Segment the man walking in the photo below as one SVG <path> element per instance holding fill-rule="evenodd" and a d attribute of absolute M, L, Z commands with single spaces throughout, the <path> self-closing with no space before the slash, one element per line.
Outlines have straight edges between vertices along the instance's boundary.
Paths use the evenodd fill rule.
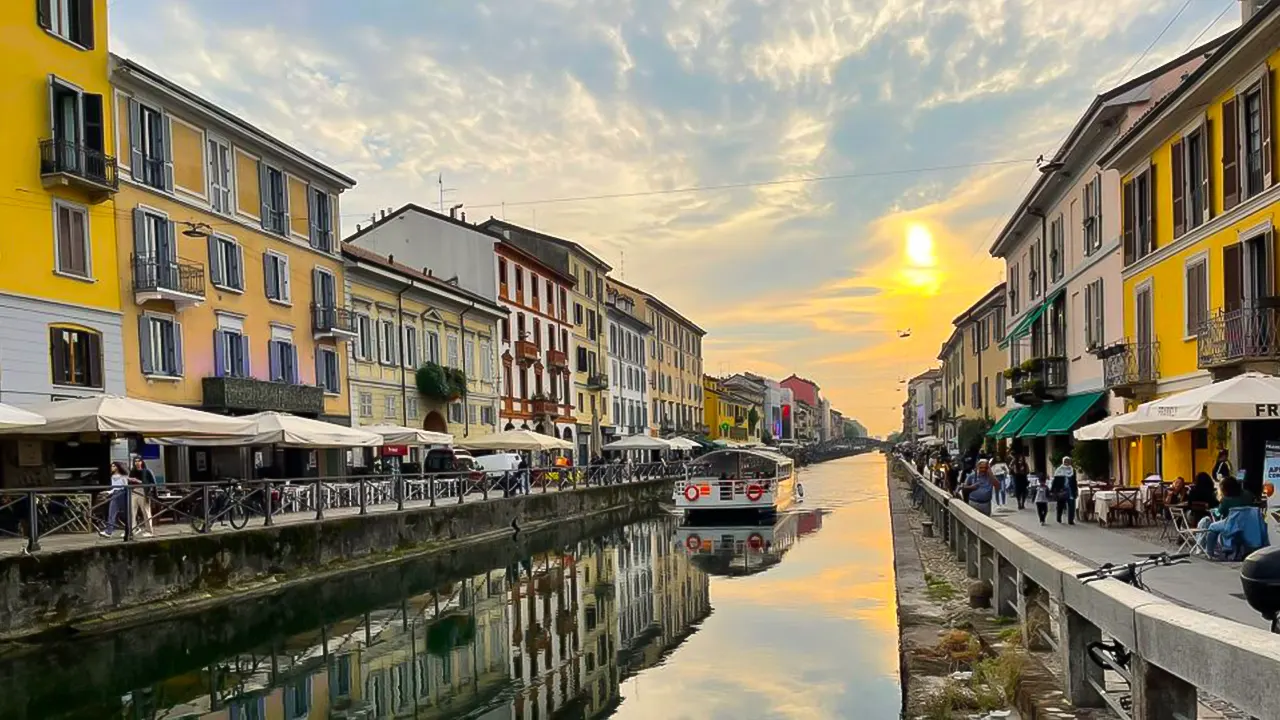
<path fill-rule="evenodd" d="M 1067 517 L 1068 525 L 1074 525 L 1075 505 L 1078 494 L 1078 483 L 1071 456 L 1063 456 L 1059 466 L 1055 469 L 1051 489 L 1051 493 L 1056 501 L 1056 517 L 1058 524 L 1062 523 L 1064 511 Z"/>

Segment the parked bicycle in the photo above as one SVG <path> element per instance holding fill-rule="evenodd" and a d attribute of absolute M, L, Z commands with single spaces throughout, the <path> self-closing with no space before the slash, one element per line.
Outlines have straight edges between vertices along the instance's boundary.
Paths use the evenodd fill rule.
<path fill-rule="evenodd" d="M 1105 579 L 1114 579 L 1139 589 L 1150 591 L 1142 581 L 1142 575 L 1151 568 L 1172 566 L 1189 562 L 1190 553 L 1170 554 L 1166 552 L 1148 556 L 1143 560 L 1121 564 L 1106 563 L 1095 570 L 1077 574 L 1077 578 L 1086 584 Z M 1112 670 L 1122 677 L 1127 684 L 1131 685 L 1132 679 L 1129 669 L 1132 653 L 1117 640 L 1090 642 L 1086 648 L 1091 661 L 1104 670 Z M 1132 695 L 1125 695 L 1119 698 L 1120 709 L 1127 714 L 1132 708 Z M 1095 689 L 1110 703 L 1110 698 L 1104 688 L 1095 684 Z"/>
<path fill-rule="evenodd" d="M 234 529 L 239 530 L 247 525 L 250 515 L 259 511 L 260 502 L 254 502 L 254 491 L 246 490 L 240 481 L 232 481 L 225 487 L 214 488 L 210 490 L 210 499 L 207 519 L 200 514 L 193 514 L 191 518 L 191 527 L 198 532 L 206 532 L 214 522 L 221 524 L 229 524 Z"/>

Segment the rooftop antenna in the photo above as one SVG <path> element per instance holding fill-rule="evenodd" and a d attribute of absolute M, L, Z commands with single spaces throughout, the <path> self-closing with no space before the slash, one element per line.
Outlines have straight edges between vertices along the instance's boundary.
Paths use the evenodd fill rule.
<path fill-rule="evenodd" d="M 455 192 L 457 188 L 446 188 L 443 181 L 443 176 L 441 172 L 438 176 L 439 198 L 439 211 L 442 215 L 445 211 L 444 205 L 445 201 L 445 194 L 449 192 Z"/>

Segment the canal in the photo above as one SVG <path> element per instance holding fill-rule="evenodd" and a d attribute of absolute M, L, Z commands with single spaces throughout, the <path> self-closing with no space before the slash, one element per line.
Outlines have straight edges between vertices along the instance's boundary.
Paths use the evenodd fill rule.
<path fill-rule="evenodd" d="M 0 648 L 0 718 L 13 719 L 189 718 L 371 720 L 385 718 L 532 720 L 555 718 L 716 719 L 894 718 L 900 706 L 893 572 L 883 457 L 874 453 L 814 466 L 800 473 L 807 497 L 799 507 L 768 527 L 683 527 L 667 515 L 595 530 L 587 537 L 547 535 L 491 543 L 445 563 L 412 561 L 181 617 L 157 616 L 152 624 L 111 634 L 49 637 L 30 645 Z"/>

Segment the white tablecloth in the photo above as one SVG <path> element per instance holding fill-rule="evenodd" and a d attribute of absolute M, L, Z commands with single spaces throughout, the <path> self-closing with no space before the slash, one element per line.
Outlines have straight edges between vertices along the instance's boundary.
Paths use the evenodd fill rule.
<path fill-rule="evenodd" d="M 1094 511 L 1099 523 L 1106 523 L 1111 508 L 1117 501 L 1117 493 L 1113 490 L 1104 490 L 1102 491 L 1096 491 L 1093 496 L 1093 505 Z M 1143 489 L 1139 489 L 1136 508 L 1137 512 L 1141 512 L 1146 504 L 1149 496 L 1149 491 L 1144 492 Z"/>

